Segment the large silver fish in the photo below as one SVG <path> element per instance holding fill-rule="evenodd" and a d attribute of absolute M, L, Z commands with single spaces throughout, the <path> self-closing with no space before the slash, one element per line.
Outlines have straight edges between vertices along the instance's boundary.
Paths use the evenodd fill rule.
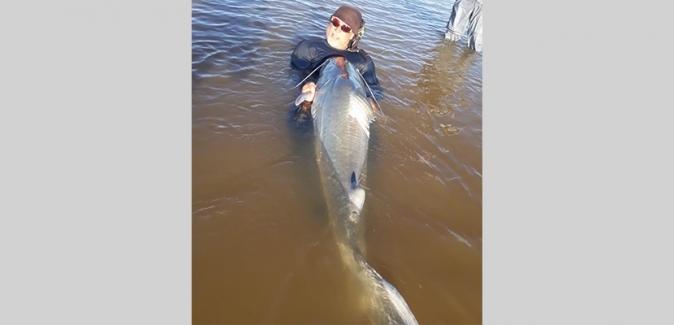
<path fill-rule="evenodd" d="M 321 175 L 321 179 L 333 229 L 342 259 L 352 275 L 359 292 L 357 302 L 374 324 L 418 324 L 407 304 L 396 288 L 384 279 L 368 264 L 363 255 L 365 247 L 362 238 L 362 222 L 360 214 L 365 200 L 365 192 L 361 185 L 365 175 L 370 129 L 370 124 L 375 118 L 374 112 L 366 97 L 366 87 L 358 71 L 342 57 L 329 58 L 322 70 L 316 85 L 317 91 L 311 110 L 314 125 L 317 161 Z M 301 103 L 307 94 L 303 94 L 296 100 L 296 104 Z"/>

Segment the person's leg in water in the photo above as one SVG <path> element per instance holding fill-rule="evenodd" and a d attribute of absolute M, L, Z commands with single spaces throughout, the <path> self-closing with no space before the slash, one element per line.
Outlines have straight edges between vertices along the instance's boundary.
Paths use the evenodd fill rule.
<path fill-rule="evenodd" d="M 478 52 L 482 52 L 482 2 L 477 2 L 474 9 L 471 13 L 469 21 L 468 36 L 468 44 L 470 48 Z"/>
<path fill-rule="evenodd" d="M 449 18 L 446 28 L 445 39 L 452 41 L 456 41 L 460 40 L 464 33 L 469 22 L 470 14 L 475 4 L 476 0 L 456 0 Z"/>

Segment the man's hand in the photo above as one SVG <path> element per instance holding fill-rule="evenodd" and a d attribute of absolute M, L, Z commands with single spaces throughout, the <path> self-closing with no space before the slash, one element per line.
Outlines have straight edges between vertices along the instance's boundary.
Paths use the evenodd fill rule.
<path fill-rule="evenodd" d="M 373 109 L 374 113 L 378 113 L 378 108 L 376 102 L 373 100 L 374 99 L 369 97 L 367 98 L 370 104 Z"/>

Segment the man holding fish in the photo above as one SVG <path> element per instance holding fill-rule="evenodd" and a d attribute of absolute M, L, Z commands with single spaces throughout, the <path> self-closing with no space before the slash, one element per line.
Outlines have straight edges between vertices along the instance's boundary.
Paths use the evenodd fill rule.
<path fill-rule="evenodd" d="M 326 59 L 330 57 L 341 56 L 357 68 L 369 88 L 366 96 L 376 112 L 377 108 L 373 99 L 373 93 L 379 98 L 381 94 L 381 89 L 376 76 L 374 63 L 370 56 L 363 50 L 357 47 L 365 32 L 365 23 L 359 10 L 345 5 L 338 8 L 330 18 L 326 31 L 325 39 L 304 40 L 298 43 L 291 56 L 291 62 L 297 69 L 312 71 L 324 63 Z M 306 94 L 304 104 L 302 105 L 303 111 L 307 109 L 313 101 L 316 91 L 316 81 L 319 75 L 313 74 L 307 78 L 307 82 L 302 86 L 302 93 Z"/>
<path fill-rule="evenodd" d="M 298 44 L 292 55 L 292 64 L 301 69 L 313 69 L 310 74 L 314 79 L 304 84 L 301 94 L 294 103 L 306 111 L 310 106 L 314 132 L 316 158 L 330 221 L 343 264 L 351 275 L 355 296 L 354 300 L 373 324 L 390 325 L 417 325 L 417 321 L 401 293 L 369 264 L 364 255 L 365 244 L 362 238 L 364 224 L 361 215 L 366 196 L 364 183 L 370 136 L 370 124 L 374 121 L 376 104 L 373 93 L 380 90 L 371 58 L 363 51 L 356 48 L 364 32 L 364 22 L 359 11 L 353 7 L 341 6 L 330 18 L 325 40 L 303 41 Z M 312 75 L 318 70 L 317 76 Z"/>

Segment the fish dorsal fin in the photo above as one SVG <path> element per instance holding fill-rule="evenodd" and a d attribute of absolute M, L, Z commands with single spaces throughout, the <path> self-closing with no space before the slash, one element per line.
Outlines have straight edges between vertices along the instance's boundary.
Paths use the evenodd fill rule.
<path fill-rule="evenodd" d="M 351 177 L 351 181 L 350 179 L 351 184 L 351 188 L 352 190 L 357 188 L 358 186 L 356 177 L 355 172 L 352 172 Z"/>

